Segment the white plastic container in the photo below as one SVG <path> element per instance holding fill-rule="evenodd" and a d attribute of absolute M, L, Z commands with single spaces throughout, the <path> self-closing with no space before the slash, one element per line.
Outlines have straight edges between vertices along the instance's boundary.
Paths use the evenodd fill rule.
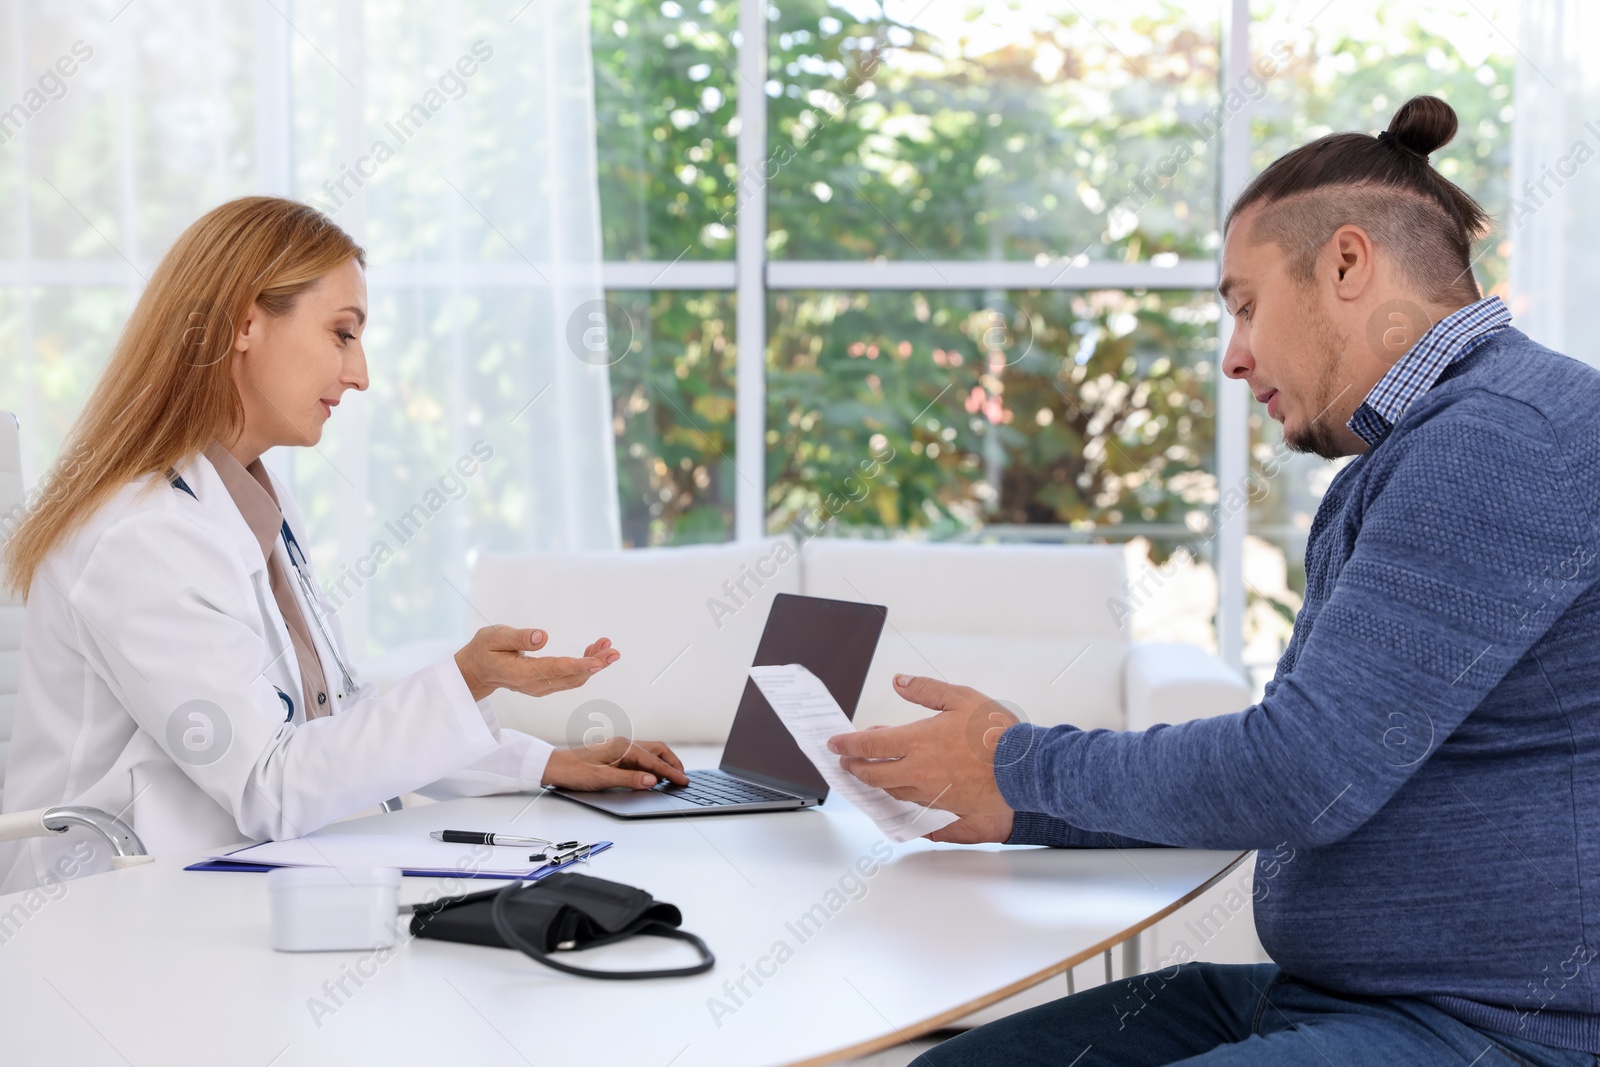
<path fill-rule="evenodd" d="M 281 867 L 267 873 L 271 912 L 271 940 L 273 948 L 280 951 L 372 950 L 396 945 L 400 872 L 393 868 L 333 868 Z"/>

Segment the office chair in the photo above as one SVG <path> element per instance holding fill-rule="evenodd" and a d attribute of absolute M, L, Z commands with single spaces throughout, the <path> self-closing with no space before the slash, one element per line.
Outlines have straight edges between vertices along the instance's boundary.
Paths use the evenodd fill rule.
<path fill-rule="evenodd" d="M 75 827 L 90 829 L 104 837 L 113 850 L 113 867 L 119 869 L 151 860 L 137 834 L 121 819 L 93 807 L 64 805 L 0 815 L 0 841 L 61 834 Z M 17 699 L 24 606 L 9 594 L 0 593 L 0 788 L 4 783 L 5 764 L 9 750 Z M 0 546 L 22 512 L 25 501 L 20 456 L 19 422 L 13 413 L 0 411 Z"/>

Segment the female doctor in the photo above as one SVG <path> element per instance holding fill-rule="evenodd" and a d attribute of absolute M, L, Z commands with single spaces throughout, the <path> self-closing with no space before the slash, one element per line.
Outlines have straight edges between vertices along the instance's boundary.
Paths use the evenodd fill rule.
<path fill-rule="evenodd" d="M 167 253 L 136 305 L 118 345 L 34 505 L 5 547 L 5 578 L 26 600 L 18 704 L 3 796 L 7 812 L 64 803 L 92 805 L 128 820 L 153 855 L 189 853 L 239 840 L 297 837 L 410 790 L 441 797 L 532 790 L 547 784 L 582 789 L 686 783 L 681 763 L 664 744 L 615 738 L 605 746 L 563 750 L 499 725 L 485 698 L 500 687 L 539 696 L 580 686 L 620 657 L 603 637 L 577 657 L 535 656 L 547 639 L 542 631 L 487 626 L 456 654 L 380 693 L 354 673 L 339 627 L 299 546 L 308 539 L 294 500 L 259 460 L 270 446 L 315 446 L 344 391 L 369 385 L 362 341 L 367 315 L 363 251 L 324 214 L 294 201 L 255 196 L 223 204 L 193 224 Z M 10 843 L 0 855 L 0 892 L 28 888 L 52 877 L 110 868 L 104 847 L 88 860 L 54 837 Z"/>

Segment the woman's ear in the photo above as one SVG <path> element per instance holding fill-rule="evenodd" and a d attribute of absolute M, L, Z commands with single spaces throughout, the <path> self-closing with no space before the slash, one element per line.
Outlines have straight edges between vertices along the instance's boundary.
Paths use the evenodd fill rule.
<path fill-rule="evenodd" d="M 249 351 L 251 342 L 261 336 L 265 316 L 259 305 L 253 303 L 248 309 L 235 334 L 233 348 L 235 352 L 242 353 Z"/>

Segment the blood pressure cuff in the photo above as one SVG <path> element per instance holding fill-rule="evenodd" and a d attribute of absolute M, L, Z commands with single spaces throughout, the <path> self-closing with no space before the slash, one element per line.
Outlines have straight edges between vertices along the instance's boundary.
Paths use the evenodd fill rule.
<path fill-rule="evenodd" d="M 560 872 L 533 883 L 513 882 L 504 887 L 414 906 L 410 929 L 412 936 L 516 949 L 547 966 L 573 975 L 609 979 L 631 979 L 695 975 L 712 968 L 715 958 L 700 937 L 679 928 L 683 918 L 677 906 L 654 900 L 650 893 L 634 887 L 581 874 Z M 590 948 L 619 942 L 637 934 L 678 939 L 695 946 L 702 959 L 688 967 L 635 971 L 593 970 L 554 960 L 552 953 Z"/>

